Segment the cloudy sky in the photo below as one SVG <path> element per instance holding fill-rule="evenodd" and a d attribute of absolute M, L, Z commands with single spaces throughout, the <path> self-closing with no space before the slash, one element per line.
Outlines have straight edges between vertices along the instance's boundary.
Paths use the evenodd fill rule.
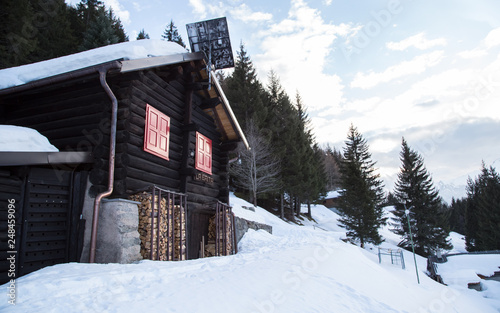
<path fill-rule="evenodd" d="M 342 149 L 350 123 L 357 127 L 368 141 L 373 157 L 388 188 L 392 188 L 400 164 L 398 156 L 403 135 L 410 146 L 420 152 L 435 183 L 466 185 L 467 175 L 475 175 L 484 159 L 487 165 L 500 163 L 500 2 L 495 0 L 420 0 L 275 0 L 271 1 L 209 0 L 169 1 L 103 0 L 121 19 L 131 40 L 144 28 L 151 38 L 159 39 L 167 23 L 172 19 L 187 44 L 185 24 L 225 16 L 228 20 L 233 49 L 238 51 L 240 42 L 244 43 L 263 83 L 267 83 L 267 75 L 271 69 L 276 72 L 290 96 L 294 96 L 298 89 L 307 107 L 318 142 Z"/>

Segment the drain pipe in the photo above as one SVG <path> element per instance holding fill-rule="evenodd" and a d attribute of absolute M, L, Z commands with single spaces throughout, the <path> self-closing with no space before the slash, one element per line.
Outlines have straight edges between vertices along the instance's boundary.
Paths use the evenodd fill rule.
<path fill-rule="evenodd" d="M 115 162 L 116 138 L 117 120 L 118 100 L 107 83 L 106 78 L 107 71 L 113 67 L 104 67 L 99 69 L 100 81 L 101 85 L 106 92 L 112 103 L 111 119 L 110 138 L 109 165 L 108 174 L 108 189 L 105 191 L 97 195 L 94 202 L 94 207 L 93 214 L 91 235 L 90 250 L 89 263 L 94 263 L 95 259 L 97 239 L 97 233 L 100 204 L 102 199 L 111 195 L 113 191 Z"/>

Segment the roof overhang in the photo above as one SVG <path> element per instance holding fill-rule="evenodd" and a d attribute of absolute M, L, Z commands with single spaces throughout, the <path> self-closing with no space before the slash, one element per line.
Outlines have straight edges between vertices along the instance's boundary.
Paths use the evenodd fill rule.
<path fill-rule="evenodd" d="M 93 162 L 91 153 L 87 152 L 0 152 L 0 166 L 14 166 L 37 165 L 73 164 L 89 163 Z"/>

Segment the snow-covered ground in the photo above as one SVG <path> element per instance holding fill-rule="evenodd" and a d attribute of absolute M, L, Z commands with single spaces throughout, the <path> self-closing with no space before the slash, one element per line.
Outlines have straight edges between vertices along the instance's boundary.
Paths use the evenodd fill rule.
<path fill-rule="evenodd" d="M 315 222 L 304 220 L 301 226 L 286 223 L 261 208 L 256 208 L 254 213 L 241 207 L 252 205 L 233 196 L 231 202 L 234 212 L 240 216 L 273 226 L 273 234 L 250 230 L 239 243 L 239 253 L 235 255 L 177 262 L 142 261 L 135 264 L 62 264 L 46 268 L 20 278 L 16 282 L 16 306 L 7 304 L 7 296 L 0 303 L 0 311 L 15 312 L 267 312 L 500 312 L 500 293 L 493 295 L 468 289 L 461 286 L 444 286 L 425 276 L 426 260 L 417 256 L 420 284 L 416 280 L 412 254 L 404 251 L 406 266 L 405 270 L 385 257 L 379 264 L 376 247 L 363 249 L 340 240 L 346 234 L 337 224 L 338 215 L 323 206 L 314 206 L 312 212 Z M 386 248 L 398 249 L 393 245 L 397 238 L 391 237 L 382 245 Z M 383 228 L 382 233 L 388 236 L 388 230 Z"/>

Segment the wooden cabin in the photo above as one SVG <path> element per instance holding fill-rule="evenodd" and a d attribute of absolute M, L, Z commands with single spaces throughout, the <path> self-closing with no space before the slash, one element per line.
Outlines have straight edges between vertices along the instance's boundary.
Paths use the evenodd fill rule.
<path fill-rule="evenodd" d="M 191 259 L 200 257 L 200 243 L 207 234 L 210 219 L 214 214 L 217 203 L 229 203 L 228 176 L 228 166 L 231 152 L 241 143 L 247 145 L 246 140 L 217 79 L 212 71 L 208 71 L 206 61 L 202 53 L 183 52 L 135 59 L 114 59 L 16 85 L 0 90 L 0 124 L 23 126 L 33 128 L 46 137 L 62 153 L 76 152 L 85 155 L 85 163 L 77 160 L 42 165 L 46 168 L 51 168 L 55 173 L 60 169 L 80 179 L 67 188 L 87 191 L 85 197 L 93 199 L 107 190 L 110 176 L 110 150 L 114 150 L 113 181 L 112 193 L 105 198 L 127 198 L 152 186 L 186 195 L 187 207 L 187 258 Z M 7 191 L 0 181 L 3 206 L 5 197 L 29 198 L 24 194 L 33 166 L 22 162 L 1 163 L 7 158 L 8 152 L 0 152 L 0 171 L 5 181 L 16 180 L 20 186 L 18 191 Z M 73 216 L 87 216 L 84 201 L 76 200 L 64 210 L 75 212 Z M 30 225 L 18 225 L 19 237 L 26 236 Z M 84 223 L 86 242 L 93 222 L 87 219 Z M 81 236 L 70 240 L 66 245 L 73 245 L 82 240 Z M 20 207 L 17 214 L 27 214 L 27 209 Z M 77 221 L 64 227 L 70 228 L 82 223 Z M 64 229 L 68 233 L 74 233 L 74 229 Z M 114 130 L 113 116 L 117 116 Z M 22 224 L 22 217 L 18 216 L 18 223 Z M 116 138 L 114 149 L 111 138 Z M 43 223 L 44 217 L 36 216 Z M 83 183 L 81 177 L 88 177 Z"/>

